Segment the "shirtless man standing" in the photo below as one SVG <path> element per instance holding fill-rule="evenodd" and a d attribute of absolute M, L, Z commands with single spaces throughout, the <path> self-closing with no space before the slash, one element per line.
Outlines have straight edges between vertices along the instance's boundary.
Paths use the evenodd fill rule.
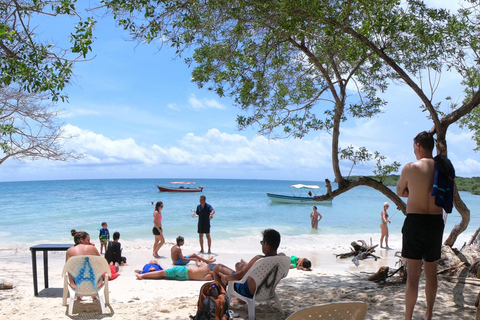
<path fill-rule="evenodd" d="M 443 215 L 443 209 L 435 205 L 435 197 L 431 195 L 434 179 L 434 161 L 432 154 L 434 143 L 432 135 L 424 131 L 418 134 L 414 139 L 414 151 L 417 161 L 407 164 L 403 169 L 396 188 L 397 196 L 408 197 L 407 206 L 407 214 L 402 231 L 403 237 L 402 256 L 407 259 L 407 278 L 405 304 L 405 319 L 410 320 L 417 300 L 419 280 L 423 266 L 426 280 L 425 291 L 427 308 L 422 319 L 427 320 L 432 319 L 433 309 L 436 297 L 437 287 L 437 265 L 441 255 L 441 249 L 444 226 Z"/>

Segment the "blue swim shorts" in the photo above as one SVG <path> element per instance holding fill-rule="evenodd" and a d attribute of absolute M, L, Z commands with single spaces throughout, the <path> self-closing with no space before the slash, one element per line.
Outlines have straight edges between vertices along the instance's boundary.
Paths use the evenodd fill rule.
<path fill-rule="evenodd" d="M 234 286 L 234 290 L 241 295 L 248 298 L 253 298 L 253 294 L 250 291 L 247 282 L 243 283 L 235 283 Z"/>
<path fill-rule="evenodd" d="M 179 258 L 174 264 L 174 265 L 178 265 L 183 266 L 181 265 L 186 265 L 191 261 L 183 261 Z M 189 256 L 183 256 L 188 259 L 189 258 L 191 257 Z"/>

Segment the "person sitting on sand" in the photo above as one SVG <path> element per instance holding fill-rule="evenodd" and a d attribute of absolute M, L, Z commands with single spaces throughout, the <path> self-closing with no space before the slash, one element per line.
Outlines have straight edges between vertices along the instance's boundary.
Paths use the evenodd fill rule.
<path fill-rule="evenodd" d="M 277 254 L 277 250 L 279 246 L 281 238 L 279 232 L 273 229 L 267 229 L 263 231 L 263 240 L 261 241 L 262 251 L 266 256 L 258 255 L 252 258 L 248 263 L 243 259 L 235 265 L 235 271 L 221 264 L 217 264 L 214 268 L 213 272 L 214 280 L 220 283 L 225 288 L 229 281 L 236 280 L 241 280 L 248 271 L 258 259 L 270 256 L 284 255 L 283 253 Z M 235 291 L 248 298 L 252 298 L 256 290 L 256 283 L 250 276 L 244 284 L 236 283 L 234 287 Z"/>
<path fill-rule="evenodd" d="M 183 246 L 185 242 L 183 237 L 179 235 L 176 239 L 176 245 L 172 246 L 171 251 L 171 258 L 174 265 L 185 265 L 189 263 L 191 261 L 195 261 L 196 265 L 200 266 L 202 262 L 205 263 L 209 264 L 215 262 L 215 259 L 206 259 L 202 257 L 195 254 L 192 254 L 187 256 L 183 256 L 181 246 Z"/>
<path fill-rule="evenodd" d="M 186 266 L 176 266 L 165 270 L 153 271 L 149 271 L 145 273 L 136 270 L 136 276 L 138 280 L 156 279 L 179 280 L 192 280 L 209 281 L 213 280 L 212 272 L 207 264 L 205 264 L 200 267 L 196 268 L 189 268 Z"/>
<path fill-rule="evenodd" d="M 311 261 L 306 258 L 299 258 L 295 256 L 294 257 L 292 254 L 291 259 L 290 269 L 297 268 L 295 269 L 306 271 L 311 271 Z"/>
<path fill-rule="evenodd" d="M 120 233 L 116 231 L 113 235 L 113 241 L 109 241 L 105 254 L 105 258 L 110 265 L 115 265 L 115 266 L 118 272 L 118 268 L 120 265 L 122 266 L 126 265 L 126 258 L 121 256 L 122 249 L 121 247 L 121 243 L 119 242 L 120 234 Z"/>

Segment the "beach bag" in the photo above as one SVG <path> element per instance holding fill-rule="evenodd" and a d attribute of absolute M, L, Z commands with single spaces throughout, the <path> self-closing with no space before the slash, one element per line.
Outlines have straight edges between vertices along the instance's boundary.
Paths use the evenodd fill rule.
<path fill-rule="evenodd" d="M 231 319 L 228 312 L 229 306 L 229 300 L 227 296 L 224 288 L 216 281 L 206 283 L 201 287 L 197 307 L 197 312 L 195 316 L 190 316 L 191 319 L 198 320 L 226 320 Z M 215 288 L 218 294 L 218 296 L 215 292 Z"/>

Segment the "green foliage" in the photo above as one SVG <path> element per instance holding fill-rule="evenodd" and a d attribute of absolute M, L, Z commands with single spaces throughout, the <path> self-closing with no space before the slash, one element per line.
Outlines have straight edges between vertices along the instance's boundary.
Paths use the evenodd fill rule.
<path fill-rule="evenodd" d="M 442 71 L 452 70 L 462 75 L 466 101 L 475 94 L 480 86 L 479 55 L 478 1 L 473 1 L 468 9 L 452 13 L 445 9 L 430 8 L 422 0 L 378 0 L 340 1 L 320 0 L 316 1 L 294 0 L 251 1 L 247 0 L 102 0 L 112 12 L 118 23 L 138 40 L 149 42 L 156 40 L 175 47 L 179 55 L 193 48 L 193 55 L 185 58 L 186 62 L 193 67 L 192 78 L 198 85 L 216 93 L 221 97 L 232 97 L 243 113 L 236 117 L 239 129 L 253 125 L 261 135 L 303 137 L 310 131 L 325 130 L 333 135 L 333 147 L 337 148 L 341 123 L 351 118 L 374 117 L 386 103 L 377 94 L 386 90 L 389 84 L 399 81 L 410 86 L 423 103 L 422 107 L 437 126 L 440 116 L 454 118 L 458 115 L 442 111 L 442 102 L 433 99 Z M 350 147 L 338 152 L 341 159 L 352 161 L 352 165 L 376 159 L 375 175 L 382 181 L 391 173 L 399 170 L 398 162 L 383 166 L 385 158 L 376 152 L 372 154 L 364 146 L 356 150 Z M 480 145 L 479 106 L 473 112 L 462 119 Z M 454 103 L 448 102 L 451 109 L 459 107 Z M 450 123 L 439 129 L 446 129 Z"/>
<path fill-rule="evenodd" d="M 75 8 L 76 0 L 43 1 L 37 0 L 31 1 L 18 1 L 0 0 L 0 15 L 2 23 L 0 25 L 0 86 L 17 88 L 29 93 L 35 93 L 48 92 L 54 101 L 63 100 L 67 97 L 62 92 L 71 79 L 73 65 L 77 60 L 79 56 L 69 59 L 64 50 L 56 47 L 50 43 L 42 43 L 37 40 L 36 27 L 31 25 L 31 18 L 39 15 L 47 15 L 51 16 L 64 15 L 79 17 L 80 21 L 76 28 L 76 32 L 71 34 L 73 46 L 71 52 L 80 54 L 85 58 L 88 51 L 90 50 L 93 37 L 92 32 L 94 21 L 90 18 L 83 23 Z"/>
<path fill-rule="evenodd" d="M 332 130 L 332 117 L 339 113 L 341 121 L 346 121 L 347 116 L 370 117 L 379 112 L 384 102 L 376 96 L 377 89 L 382 91 L 387 87 L 385 68 L 371 52 L 350 36 L 335 32 L 334 28 L 327 26 L 321 21 L 325 15 L 341 15 L 344 2 L 334 3 L 327 1 L 158 1 L 151 2 L 111 0 L 104 2 L 113 12 L 119 24 L 143 41 L 150 42 L 155 39 L 170 43 L 181 53 L 187 48 L 194 47 L 194 54 L 185 60 L 193 67 L 192 78 L 201 87 L 205 87 L 221 96 L 232 96 L 236 104 L 244 113 L 236 118 L 240 129 L 250 126 L 258 126 L 259 133 L 265 135 L 302 137 L 311 130 Z M 358 92 L 349 91 L 346 86 L 355 80 Z"/>
<path fill-rule="evenodd" d="M 456 177 L 455 181 L 458 189 L 460 191 L 465 191 L 470 192 L 475 195 L 480 195 L 480 177 L 465 178 L 461 177 Z"/>

